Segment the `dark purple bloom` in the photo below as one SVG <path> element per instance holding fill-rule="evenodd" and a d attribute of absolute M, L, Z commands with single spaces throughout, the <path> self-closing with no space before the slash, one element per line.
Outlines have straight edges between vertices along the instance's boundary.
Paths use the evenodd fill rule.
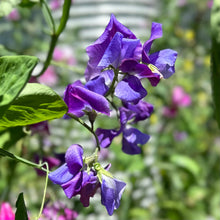
<path fill-rule="evenodd" d="M 106 208 L 109 215 L 112 215 L 114 210 L 118 208 L 120 204 L 120 200 L 123 192 L 125 188 L 126 184 L 123 182 L 114 178 L 102 174 L 101 194 L 101 202 Z"/>
<path fill-rule="evenodd" d="M 139 106 L 135 107 L 134 106 L 136 105 L 129 105 L 130 109 L 123 107 L 120 108 L 120 128 L 118 131 L 115 129 L 103 129 L 99 128 L 96 130 L 96 134 L 98 137 L 100 144 L 100 146 L 104 148 L 109 147 L 113 139 L 117 136 L 122 133 L 123 134 L 122 145 L 122 151 L 128 154 L 137 154 L 141 153 L 141 150 L 139 146 L 140 144 L 142 145 L 146 143 L 150 139 L 149 135 L 143 133 L 138 130 L 138 129 L 130 127 L 127 126 L 127 122 L 132 120 L 135 122 L 142 119 L 146 119 L 151 113 L 153 108 L 149 107 L 148 110 L 150 112 L 143 114 L 142 112 L 141 105 L 145 107 L 143 110 L 146 109 L 146 105 L 148 105 L 144 102 L 142 102 L 137 104 Z M 141 115 L 138 119 L 138 113 L 142 113 L 142 116 Z"/>
<path fill-rule="evenodd" d="M 109 103 L 108 102 L 105 98 L 105 97 L 95 92 L 88 90 L 79 80 L 68 86 L 67 87 L 64 93 L 64 100 L 68 107 L 68 113 L 75 115 L 78 117 L 82 117 L 85 113 L 85 111 L 92 111 L 93 109 L 104 114 L 109 115 L 110 113 Z"/>
<path fill-rule="evenodd" d="M 87 81 L 101 74 L 101 71 L 110 65 L 111 65 L 117 68 L 124 59 L 132 58 L 136 60 L 139 60 L 141 56 L 141 43 L 131 31 L 117 20 L 114 15 L 111 15 L 110 21 L 102 35 L 95 41 L 93 45 L 87 47 L 87 52 L 89 59 L 87 67 L 85 73 L 85 77 Z"/>
<path fill-rule="evenodd" d="M 49 176 L 50 179 L 53 183 L 61 185 L 67 197 L 70 198 L 78 194 L 82 195 L 81 196 L 80 200 L 84 206 L 88 206 L 89 204 L 89 198 L 95 194 L 96 190 L 98 187 L 98 180 L 94 173 L 91 172 L 90 174 L 83 170 L 83 150 L 81 146 L 76 144 L 69 147 L 65 155 L 65 159 L 66 163 L 64 164 L 56 170 L 50 173 Z"/>

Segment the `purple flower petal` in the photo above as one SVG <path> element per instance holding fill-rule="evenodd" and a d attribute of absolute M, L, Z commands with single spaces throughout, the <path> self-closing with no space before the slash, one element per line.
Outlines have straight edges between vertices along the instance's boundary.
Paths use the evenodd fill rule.
<path fill-rule="evenodd" d="M 100 69 L 103 69 L 109 66 L 110 65 L 114 66 L 116 68 L 118 67 L 120 60 L 121 53 L 122 41 L 123 35 L 121 33 L 117 32 L 114 36 L 110 43 L 109 44 L 102 57 L 100 61 L 97 66 L 99 67 L 103 67 Z"/>
<path fill-rule="evenodd" d="M 97 178 L 93 172 L 90 172 L 90 175 L 87 174 L 87 172 L 83 172 L 83 179 L 82 188 L 80 192 L 81 198 L 80 196 L 80 200 L 84 207 L 88 207 L 89 205 L 90 196 L 91 197 L 93 197 L 97 190 L 100 185 Z"/>
<path fill-rule="evenodd" d="M 134 116 L 134 122 L 139 122 L 137 121 L 146 120 L 144 119 L 149 118 L 152 113 L 154 109 L 153 105 L 151 104 L 141 100 L 142 101 L 140 101 L 135 105 L 129 104 L 131 103 L 127 103 L 126 102 L 125 107 L 134 113 L 133 118 Z"/>
<path fill-rule="evenodd" d="M 99 128 L 96 130 L 96 134 L 98 137 L 100 144 L 101 147 L 105 148 L 109 147 L 113 139 L 121 133 L 113 129 L 103 129 Z"/>
<path fill-rule="evenodd" d="M 65 156 L 65 160 L 67 164 L 67 166 L 69 170 L 69 172 L 75 176 L 80 170 L 83 166 L 83 157 L 82 159 L 83 153 L 83 149 L 80 145 L 76 144 L 72 145 L 71 145 L 66 152 Z"/>
<path fill-rule="evenodd" d="M 125 153 L 133 155 L 134 154 L 140 154 L 141 152 L 141 150 L 139 146 L 137 145 L 141 144 L 142 145 L 146 143 L 149 139 L 150 138 L 149 135 L 143 133 L 138 130 L 139 129 L 133 128 L 128 128 L 130 129 L 125 129 L 123 132 L 122 149 Z"/>
<path fill-rule="evenodd" d="M 108 88 L 105 83 L 105 79 L 102 75 L 100 76 L 95 78 L 89 81 L 85 84 L 85 88 L 87 88 L 87 89 L 103 96 L 104 96 L 104 95 L 108 90 Z"/>
<path fill-rule="evenodd" d="M 177 52 L 173 50 L 169 49 L 165 49 L 158 52 L 156 52 L 150 55 L 149 58 L 151 63 L 156 66 L 165 79 L 169 78 L 170 76 L 174 74 L 175 70 L 175 67 L 174 67 L 177 56 Z"/>
<path fill-rule="evenodd" d="M 54 171 L 49 173 L 49 179 L 56 184 L 59 184 L 60 185 L 65 183 L 71 179 L 73 178 L 73 174 L 69 172 L 69 170 L 67 165 L 66 163 L 64 164 L 60 167 Z"/>
<path fill-rule="evenodd" d="M 123 192 L 125 188 L 126 184 L 123 182 L 104 175 L 102 175 L 101 194 L 101 202 L 106 208 L 109 215 L 112 215 L 114 210 L 118 208 L 120 204 L 120 200 Z"/>
<path fill-rule="evenodd" d="M 68 107 L 68 113 L 70 113 L 76 115 L 78 117 L 82 117 L 84 114 L 85 113 L 81 110 L 85 107 L 85 103 L 80 99 L 74 95 L 75 92 L 74 87 L 79 84 L 77 83 L 80 81 L 76 81 L 76 82 L 70 85 L 68 85 L 64 93 L 64 100 Z"/>
<path fill-rule="evenodd" d="M 81 189 L 81 186 L 83 177 L 82 172 L 80 172 L 76 174 L 72 179 L 65 183 L 60 186 L 63 188 L 63 189 L 65 193 L 68 198 L 71 198 L 79 193 Z"/>
<path fill-rule="evenodd" d="M 123 38 L 122 41 L 121 58 L 121 60 L 129 59 L 131 58 L 137 60 L 137 61 L 140 60 L 141 56 L 142 45 L 141 44 L 139 39 L 131 39 Z"/>
<path fill-rule="evenodd" d="M 120 119 L 121 129 L 122 131 L 125 127 L 127 122 L 132 119 L 135 115 L 135 113 L 124 107 L 120 107 L 119 109 L 120 113 Z"/>
<path fill-rule="evenodd" d="M 89 46 L 86 50 L 89 57 L 89 59 L 87 67 L 85 73 L 85 77 L 87 81 L 95 77 L 100 74 L 101 69 L 98 66 L 99 63 L 102 58 L 102 57 L 110 43 L 115 34 L 118 32 L 122 34 L 124 38 L 135 39 L 136 39 L 136 36 L 127 28 L 123 25 L 116 19 L 114 15 L 111 15 L 110 21 L 106 27 L 105 30 L 101 36 L 95 41 L 93 45 Z"/>
<path fill-rule="evenodd" d="M 150 63 L 150 58 L 149 60 L 148 53 L 150 52 L 153 41 L 158 38 L 161 38 L 163 34 L 162 29 L 162 24 L 158 23 L 152 22 L 151 33 L 150 39 L 147 41 L 145 43 L 143 47 L 142 56 L 142 62 L 146 63 Z"/>
<path fill-rule="evenodd" d="M 116 96 L 124 102 L 130 102 L 136 104 L 136 103 L 147 95 L 147 92 L 141 84 L 140 80 L 137 77 L 133 76 L 128 76 L 128 77 L 124 79 L 120 82 L 117 85 L 115 89 L 115 96 Z"/>
<path fill-rule="evenodd" d="M 67 88 L 64 94 L 64 100 L 66 103 L 68 107 L 68 113 L 74 114 L 78 117 L 80 117 L 84 115 L 84 110 L 91 111 L 93 109 L 104 114 L 109 115 L 110 111 L 109 104 L 105 97 L 101 95 L 89 90 L 83 86 L 83 84 L 79 81 L 77 81 L 72 84 L 67 86 Z"/>

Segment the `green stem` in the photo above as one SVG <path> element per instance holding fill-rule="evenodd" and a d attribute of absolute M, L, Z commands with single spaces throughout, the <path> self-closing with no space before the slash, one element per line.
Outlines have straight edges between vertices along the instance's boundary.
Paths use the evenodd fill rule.
<path fill-rule="evenodd" d="M 110 94 L 114 92 L 114 90 L 115 84 L 118 79 L 118 73 L 119 73 L 117 69 L 114 68 L 113 71 L 114 69 L 114 76 L 113 80 L 109 89 L 105 95 L 106 98 L 109 94 Z"/>
<path fill-rule="evenodd" d="M 98 138 L 96 134 L 92 128 L 82 120 L 74 115 L 70 113 L 67 113 L 68 116 L 72 118 L 85 127 L 88 131 L 92 133 L 95 138 L 96 142 L 96 146 L 100 152 L 100 146 Z"/>
<path fill-rule="evenodd" d="M 41 165 L 44 166 L 45 164 L 46 168 L 46 174 L 45 185 L 44 190 L 43 197 L 40 210 L 37 218 L 35 219 L 38 220 L 39 219 L 42 213 L 44 206 L 46 196 L 46 192 L 48 184 L 48 177 L 49 171 L 49 167 L 47 162 L 46 162 Z"/>
<path fill-rule="evenodd" d="M 48 6 L 44 0 L 41 1 L 45 8 L 45 10 L 44 12 L 49 21 L 51 28 L 52 26 L 52 30 L 50 46 L 47 56 L 46 60 L 45 60 L 43 68 L 37 76 L 38 77 L 42 75 L 48 67 L 50 65 L 53 55 L 53 53 L 59 37 L 65 27 L 69 17 L 69 13 L 71 4 L 71 0 L 65 0 L 64 2 L 62 16 L 60 20 L 60 23 L 58 27 L 57 32 L 56 30 L 55 23 L 50 10 Z"/>
<path fill-rule="evenodd" d="M 46 172 L 48 171 L 44 168 L 43 167 L 44 163 L 43 165 L 41 164 L 37 164 L 27 160 L 11 153 L 7 151 L 2 148 L 0 148 L 0 156 L 6 156 L 18 162 L 20 162 L 32 167 L 39 169 Z"/>

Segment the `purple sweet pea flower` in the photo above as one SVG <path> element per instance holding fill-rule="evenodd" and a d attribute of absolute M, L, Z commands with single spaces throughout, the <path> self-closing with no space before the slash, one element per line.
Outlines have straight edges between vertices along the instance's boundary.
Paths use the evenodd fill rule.
<path fill-rule="evenodd" d="M 118 208 L 120 204 L 120 200 L 123 192 L 125 188 L 126 184 L 123 182 L 114 178 L 102 174 L 101 194 L 101 203 L 106 207 L 107 211 L 110 216 L 112 215 L 114 210 Z"/>
<path fill-rule="evenodd" d="M 83 168 L 83 150 L 81 146 L 76 144 L 75 144 L 71 146 L 70 146 L 67 151 L 65 155 L 65 159 L 66 163 L 64 164 L 56 170 L 50 173 L 49 176 L 50 180 L 54 183 L 60 185 L 63 189 L 67 197 L 70 198 L 77 195 L 77 194 L 81 195 L 81 196 L 80 200 L 86 208 L 89 204 L 89 198 L 93 196 L 99 186 L 99 183 L 97 177 L 94 172 L 91 171 L 89 175 Z"/>
<path fill-rule="evenodd" d="M 72 84 L 68 85 L 64 93 L 64 100 L 68 107 L 68 113 L 75 115 L 78 117 L 82 117 L 85 113 L 84 111 L 92 111 L 93 109 L 104 114 L 109 115 L 110 111 L 109 104 L 105 97 L 99 94 L 88 89 L 78 80 Z"/>
<path fill-rule="evenodd" d="M 121 63 L 124 59 L 133 58 L 136 60 L 139 60 L 141 56 L 141 45 L 140 40 L 136 38 L 136 37 L 128 28 L 123 25 L 116 19 L 114 15 L 111 15 L 110 21 L 106 27 L 102 35 L 95 41 L 93 45 L 87 47 L 87 52 L 89 59 L 87 67 L 85 73 L 85 77 L 87 81 L 101 74 L 101 71 L 111 65 L 117 68 Z"/>
<path fill-rule="evenodd" d="M 153 22 L 152 24 L 151 33 L 150 39 L 144 43 L 146 44 L 143 45 L 142 58 L 142 62 L 148 64 L 152 64 L 155 66 L 165 79 L 170 77 L 170 76 L 174 74 L 175 70 L 175 68 L 174 67 L 177 56 L 177 52 L 173 50 L 169 49 L 166 49 L 150 54 L 149 55 L 153 41 L 158 38 L 161 38 L 163 33 L 162 32 L 162 24 Z"/>
<path fill-rule="evenodd" d="M 128 108 L 122 107 L 120 109 L 120 128 L 118 131 L 115 129 L 103 129 L 99 128 L 96 130 L 96 134 L 98 137 L 100 144 L 100 146 L 104 148 L 109 147 L 113 139 L 117 136 L 122 133 L 123 134 L 122 145 L 122 151 L 128 154 L 137 154 L 141 153 L 141 150 L 139 146 L 140 144 L 142 145 L 148 142 L 149 138 L 150 138 L 149 135 L 143 133 L 138 130 L 139 129 L 128 127 L 126 122 L 131 121 L 136 122 L 140 120 L 145 119 L 150 116 L 153 110 L 151 105 L 142 101 L 142 102 L 138 103 L 136 107 L 134 106 L 136 105 L 128 105 Z M 150 111 L 147 113 L 143 113 L 145 109 L 146 110 Z M 146 108 L 148 104 L 150 108 Z M 142 115 L 139 118 L 138 114 Z"/>
<path fill-rule="evenodd" d="M 173 50 L 169 49 L 166 49 L 150 54 L 151 47 L 154 40 L 162 37 L 162 26 L 160 23 L 156 23 L 152 22 L 151 34 L 150 39 L 144 43 L 142 53 L 142 63 L 132 58 L 123 61 L 121 65 L 120 66 L 120 70 L 131 74 L 137 74 L 137 75 L 140 79 L 143 78 L 148 78 L 152 85 L 152 86 L 156 86 L 159 82 L 162 77 L 166 79 L 167 78 L 174 74 L 175 70 L 174 66 L 177 56 L 177 52 Z"/>

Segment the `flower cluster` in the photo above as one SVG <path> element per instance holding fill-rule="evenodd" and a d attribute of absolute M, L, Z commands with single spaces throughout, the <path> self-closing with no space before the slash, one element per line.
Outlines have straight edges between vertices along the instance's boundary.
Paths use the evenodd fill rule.
<path fill-rule="evenodd" d="M 120 200 L 126 184 L 123 182 L 114 178 L 108 171 L 109 167 L 103 168 L 101 166 L 97 161 L 97 153 L 89 157 L 83 158 L 83 148 L 79 145 L 75 144 L 69 147 L 65 155 L 65 163 L 60 167 L 54 171 L 49 174 L 49 178 L 56 184 L 60 184 L 68 198 L 72 198 L 73 196 L 80 195 L 80 200 L 85 207 L 89 206 L 90 197 L 93 197 L 96 192 L 98 188 L 101 188 L 101 203 L 105 206 L 107 210 L 109 215 L 112 215 L 114 210 L 118 208 L 120 204 Z"/>
<path fill-rule="evenodd" d="M 67 197 L 72 198 L 73 196 L 80 195 L 80 200 L 85 207 L 89 205 L 89 200 L 96 192 L 98 188 L 101 188 L 101 202 L 106 208 L 109 215 L 112 215 L 114 210 L 119 207 L 121 197 L 125 187 L 125 183 L 114 178 L 108 170 L 109 166 L 103 168 L 98 162 L 98 151 L 111 145 L 113 139 L 122 133 L 122 151 L 132 155 L 141 153 L 140 145 L 147 143 L 150 137 L 137 129 L 134 124 L 145 119 L 149 118 L 153 110 L 153 106 L 144 100 L 147 92 L 142 83 L 143 78 L 147 78 L 152 86 L 156 86 L 162 78 L 169 78 L 175 71 L 174 67 L 177 55 L 177 52 L 170 49 L 165 49 L 157 52 L 151 53 L 152 42 L 156 39 L 162 37 L 162 25 L 158 23 L 152 23 L 151 34 L 150 38 L 142 45 L 139 39 L 126 27 L 117 20 L 114 15 L 111 15 L 110 21 L 102 35 L 91 45 L 87 48 L 87 52 L 89 59 L 85 73 L 85 83 L 78 80 L 68 85 L 64 93 L 64 100 L 68 107 L 68 111 L 65 117 L 75 119 L 87 128 L 95 137 L 97 146 L 96 151 L 92 156 L 83 158 L 83 148 L 79 145 L 75 144 L 69 147 L 65 156 L 65 163 L 56 170 L 49 174 L 49 178 L 56 184 L 61 185 Z M 104 114 L 110 117 L 112 110 L 115 111 L 119 124 L 119 128 L 107 129 L 99 128 L 94 131 L 94 123 L 98 114 Z M 91 127 L 80 118 L 86 115 L 91 123 Z"/>

